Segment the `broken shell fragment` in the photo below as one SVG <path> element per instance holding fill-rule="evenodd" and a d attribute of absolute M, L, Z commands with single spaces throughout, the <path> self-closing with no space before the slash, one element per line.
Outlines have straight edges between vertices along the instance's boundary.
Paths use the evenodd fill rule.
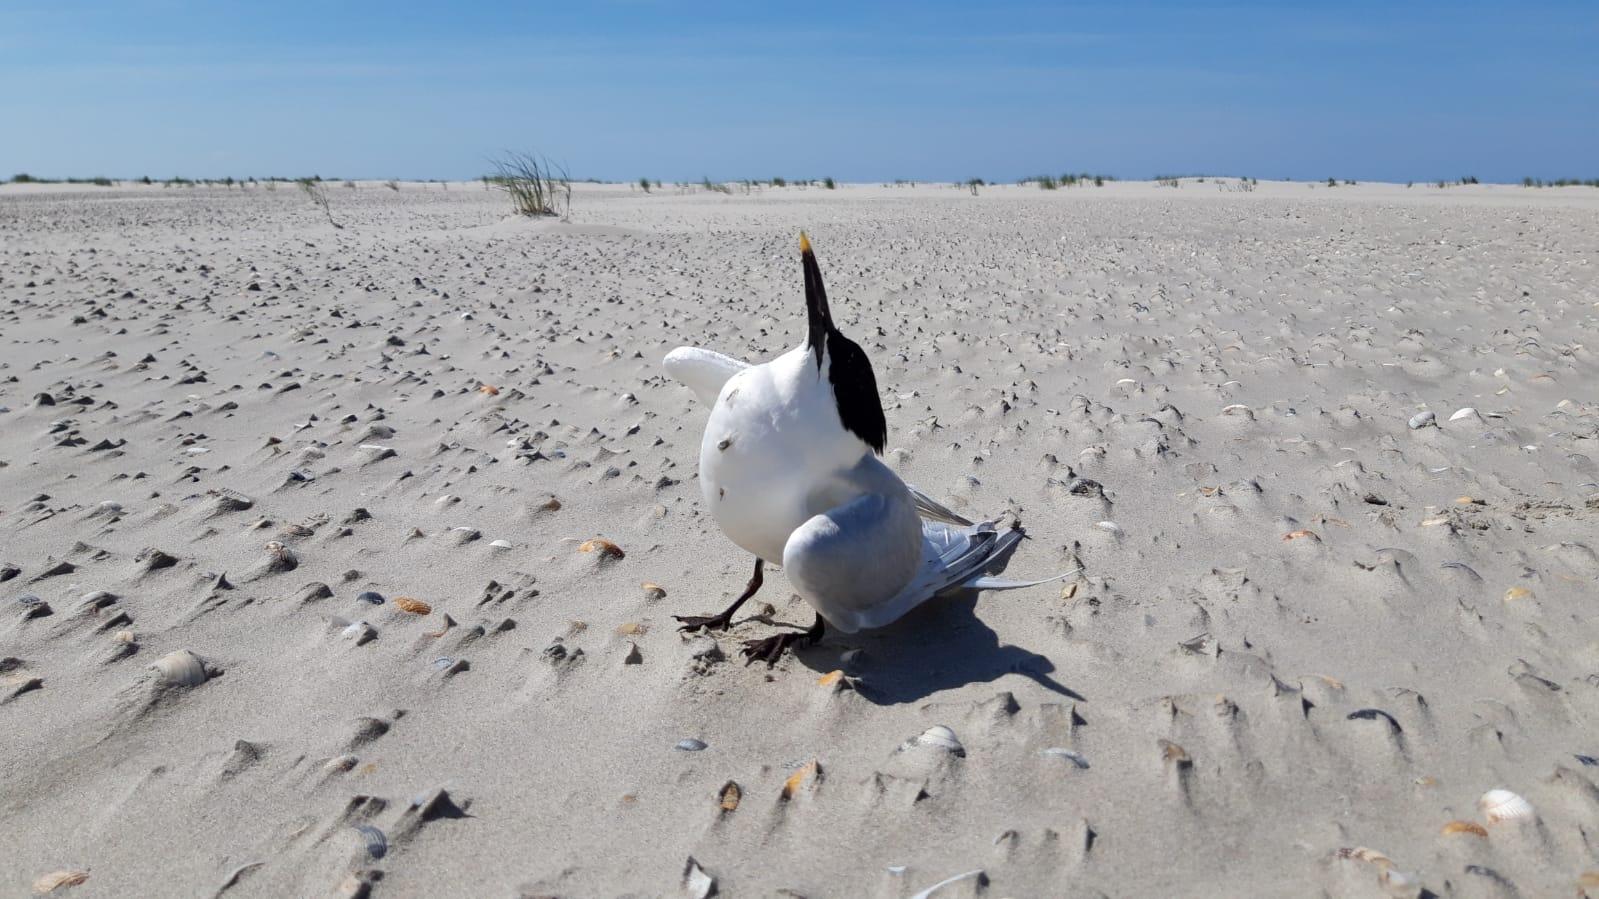
<path fill-rule="evenodd" d="M 209 677 L 203 660 L 189 650 L 177 650 L 154 662 L 151 667 L 158 671 L 163 681 L 170 684 L 187 687 L 197 686 L 204 683 Z"/>
<path fill-rule="evenodd" d="M 819 764 L 816 760 L 812 760 L 800 768 L 786 779 L 781 792 L 781 799 L 785 801 L 791 800 L 804 786 L 808 780 L 814 783 L 820 780 L 821 770 Z"/>
<path fill-rule="evenodd" d="M 942 725 L 934 725 L 915 738 L 914 743 L 920 745 L 946 751 L 958 757 L 965 757 L 965 749 L 954 733 L 949 727 Z"/>
<path fill-rule="evenodd" d="M 34 881 L 33 890 L 36 894 L 45 895 L 59 888 L 81 885 L 90 877 L 87 871 L 77 871 L 59 870 L 42 876 Z"/>
<path fill-rule="evenodd" d="M 741 800 L 742 792 L 740 786 L 735 782 L 730 780 L 720 789 L 718 802 L 720 809 L 724 812 L 732 812 L 737 808 Z"/>
<path fill-rule="evenodd" d="M 399 596 L 393 599 L 393 604 L 402 611 L 417 615 L 427 615 L 432 611 L 432 607 L 426 602 L 411 597 Z"/>
<path fill-rule="evenodd" d="M 1447 823 L 1441 830 L 1442 835 L 1462 835 L 1467 834 L 1485 838 L 1489 835 L 1487 830 L 1481 825 L 1474 822 L 1462 820 L 1455 820 Z"/>
<path fill-rule="evenodd" d="M 1507 602 L 1528 599 L 1532 597 L 1533 593 L 1530 589 L 1522 587 L 1511 587 L 1505 593 L 1503 599 Z"/>
<path fill-rule="evenodd" d="M 1287 533 L 1282 538 L 1284 542 L 1287 542 L 1303 538 L 1308 538 L 1319 542 L 1319 536 L 1312 531 L 1305 529 L 1299 529 Z"/>
<path fill-rule="evenodd" d="M 603 556 L 619 559 L 625 558 L 625 554 L 621 548 L 613 542 L 602 538 L 596 538 L 583 542 L 579 548 L 580 552 L 589 553 L 598 552 Z"/>
<path fill-rule="evenodd" d="M 1493 789 L 1484 794 L 1478 801 L 1478 807 L 1489 824 L 1508 822 L 1517 822 L 1534 818 L 1536 813 L 1532 805 L 1524 798 L 1510 791 L 1502 789 Z"/>

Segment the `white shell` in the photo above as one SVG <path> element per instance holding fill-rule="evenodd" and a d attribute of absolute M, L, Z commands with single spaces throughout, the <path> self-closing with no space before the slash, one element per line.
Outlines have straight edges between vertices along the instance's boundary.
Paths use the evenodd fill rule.
<path fill-rule="evenodd" d="M 489 545 L 490 547 L 498 549 L 508 549 L 512 548 L 512 543 L 502 539 L 493 540 Z"/>
<path fill-rule="evenodd" d="M 1436 425 L 1436 414 L 1429 410 L 1417 414 L 1409 419 L 1408 425 L 1410 429 L 1414 430 Z"/>
<path fill-rule="evenodd" d="M 1493 789 L 1484 794 L 1478 801 L 1478 807 L 1489 824 L 1530 819 L 1535 817 L 1536 813 L 1532 805 L 1524 798 L 1510 791 L 1502 789 Z"/>
<path fill-rule="evenodd" d="M 1465 407 L 1458 410 L 1450 416 L 1449 421 L 1452 422 L 1469 418 L 1480 417 L 1476 409 L 1471 407 Z"/>
<path fill-rule="evenodd" d="M 204 683 L 208 677 L 204 663 L 198 656 L 188 650 L 177 650 L 163 657 L 152 664 L 166 683 L 188 687 L 197 686 Z"/>
<path fill-rule="evenodd" d="M 1085 756 L 1078 752 L 1070 749 L 1057 747 L 1043 749 L 1042 754 L 1048 757 L 1056 757 L 1068 760 L 1079 769 L 1087 769 L 1091 766 Z"/>
<path fill-rule="evenodd" d="M 943 725 L 936 725 L 929 728 L 916 738 L 914 743 L 949 752 L 954 755 L 963 757 L 965 753 L 964 748 L 951 728 Z"/>

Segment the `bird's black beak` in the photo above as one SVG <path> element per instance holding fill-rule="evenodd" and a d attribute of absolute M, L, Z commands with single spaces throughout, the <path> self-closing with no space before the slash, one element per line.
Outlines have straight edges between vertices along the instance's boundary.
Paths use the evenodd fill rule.
<path fill-rule="evenodd" d="M 807 236 L 801 231 L 800 240 L 808 324 L 807 346 L 813 350 L 819 370 L 822 364 L 827 332 L 833 327 L 819 267 Z"/>

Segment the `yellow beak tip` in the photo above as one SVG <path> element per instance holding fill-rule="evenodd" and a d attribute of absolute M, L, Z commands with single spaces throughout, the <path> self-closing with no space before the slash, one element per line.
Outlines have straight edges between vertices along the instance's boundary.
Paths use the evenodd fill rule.
<path fill-rule="evenodd" d="M 811 245 L 806 234 L 802 230 L 799 237 L 800 249 L 803 254 L 811 253 L 812 251 Z"/>

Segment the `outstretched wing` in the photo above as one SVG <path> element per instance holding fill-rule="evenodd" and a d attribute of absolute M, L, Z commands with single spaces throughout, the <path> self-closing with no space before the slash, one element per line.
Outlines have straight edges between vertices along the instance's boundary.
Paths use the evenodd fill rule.
<path fill-rule="evenodd" d="M 747 363 L 710 350 L 696 347 L 682 347 L 669 352 L 663 361 L 663 366 L 672 377 L 691 389 L 700 401 L 709 406 L 714 406 L 722 388 L 732 376 L 749 367 Z"/>

